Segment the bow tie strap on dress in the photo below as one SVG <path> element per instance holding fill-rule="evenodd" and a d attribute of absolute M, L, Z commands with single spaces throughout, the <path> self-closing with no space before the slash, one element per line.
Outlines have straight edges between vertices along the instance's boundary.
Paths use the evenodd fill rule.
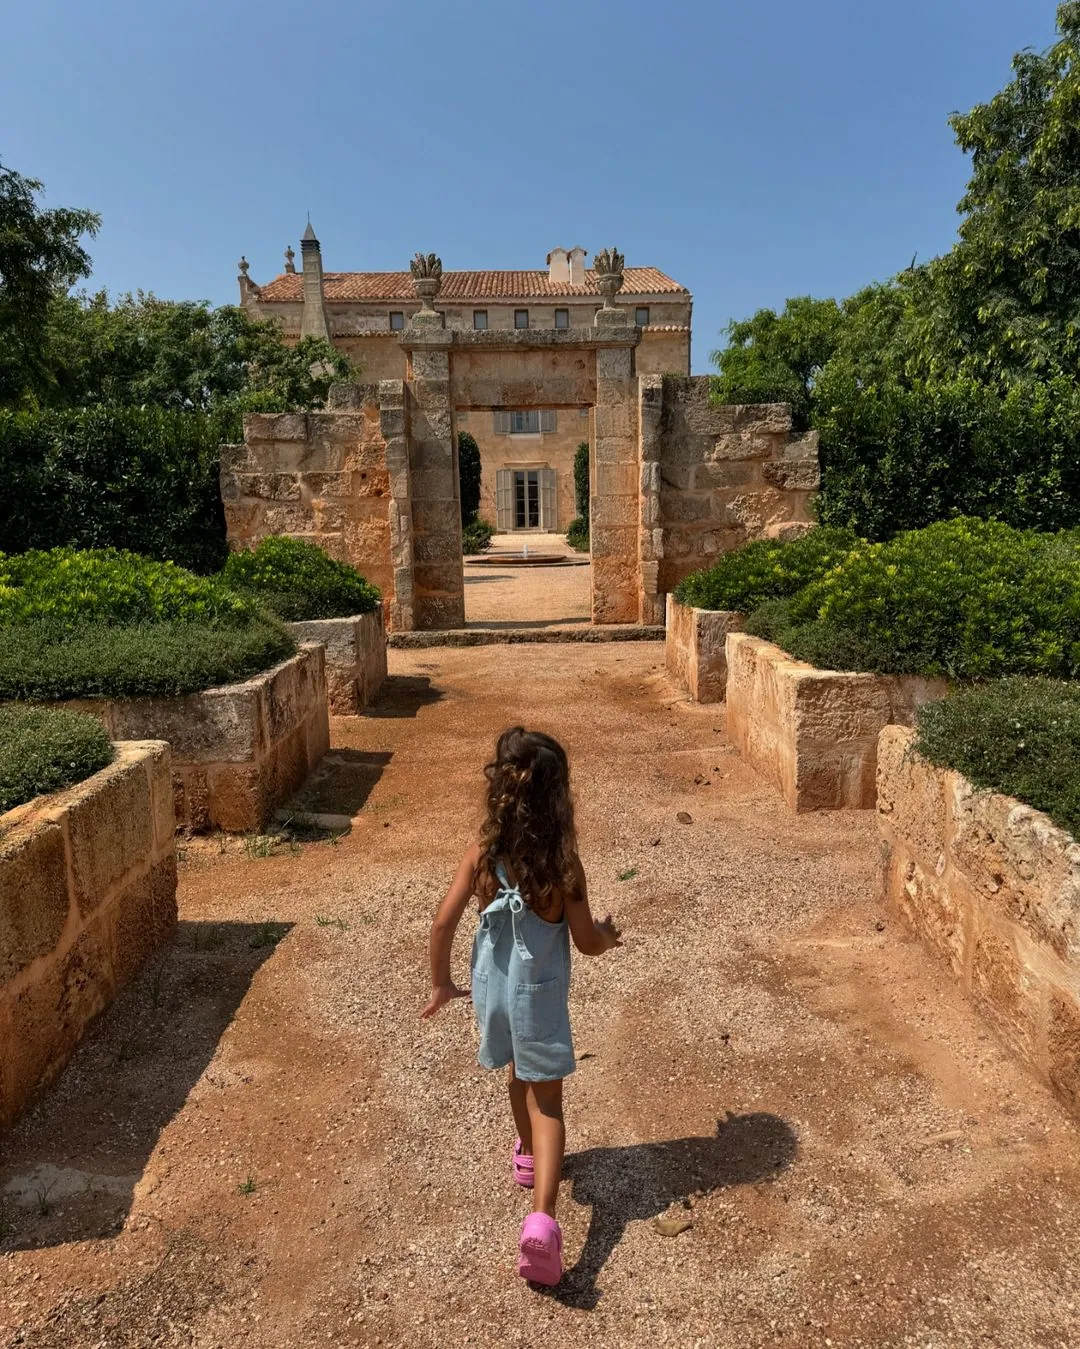
<path fill-rule="evenodd" d="M 519 916 L 527 909 L 519 888 L 510 886 L 504 868 L 499 864 L 496 868 L 496 876 L 500 883 L 500 888 L 492 902 L 485 911 L 489 914 L 510 911 L 515 948 L 521 960 L 531 961 L 533 957 L 522 936 L 519 925 Z"/>

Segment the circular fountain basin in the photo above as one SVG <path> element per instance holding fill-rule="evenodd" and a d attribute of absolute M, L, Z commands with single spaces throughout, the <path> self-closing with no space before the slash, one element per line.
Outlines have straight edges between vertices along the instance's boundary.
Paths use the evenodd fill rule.
<path fill-rule="evenodd" d="M 498 553 L 491 555 L 481 555 L 466 557 L 464 562 L 473 565 L 504 567 L 559 566 L 578 566 L 589 565 L 590 559 L 588 555 L 573 557 L 562 554 L 540 553 L 518 554 Z"/>

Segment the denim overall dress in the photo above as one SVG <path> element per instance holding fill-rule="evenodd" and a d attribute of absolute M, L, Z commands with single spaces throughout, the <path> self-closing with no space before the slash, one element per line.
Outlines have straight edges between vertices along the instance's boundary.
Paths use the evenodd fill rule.
<path fill-rule="evenodd" d="M 494 868 L 500 887 L 491 903 L 482 911 L 473 946 L 471 969 L 471 992 L 481 1039 L 477 1058 L 484 1068 L 497 1069 L 514 1062 L 516 1076 L 523 1081 L 557 1081 L 575 1070 L 568 1005 L 570 969 L 570 938 L 565 915 L 559 923 L 548 923 L 530 910 L 517 887 L 511 887 L 501 862 Z"/>

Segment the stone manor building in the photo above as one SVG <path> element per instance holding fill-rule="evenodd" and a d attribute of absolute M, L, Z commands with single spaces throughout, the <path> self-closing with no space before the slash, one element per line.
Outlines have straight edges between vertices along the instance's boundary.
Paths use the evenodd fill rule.
<path fill-rule="evenodd" d="M 241 305 L 255 318 L 276 318 L 289 338 L 313 335 L 327 338 L 358 365 L 363 382 L 409 378 L 409 354 L 401 339 L 420 306 L 410 272 L 324 272 L 321 245 L 309 223 L 301 243 L 301 268 L 297 270 L 293 249 L 286 250 L 284 272 L 263 285 L 255 284 L 242 260 L 239 279 Z M 521 408 L 491 405 L 455 408 L 456 430 L 469 432 L 480 446 L 482 467 L 481 515 L 501 532 L 565 531 L 575 513 L 573 461 L 579 443 L 590 440 L 590 405 L 570 406 L 530 398 Z M 585 267 L 585 249 L 552 249 L 544 270 L 444 272 L 436 303 L 447 329 L 468 332 L 513 332 L 515 344 L 509 358 L 524 375 L 535 363 L 545 333 L 591 328 L 603 303 L 595 272 Z M 635 351 L 635 370 L 638 375 L 689 375 L 692 297 L 687 289 L 654 267 L 626 267 L 619 301 L 641 336 Z M 528 334 L 537 333 L 537 343 L 530 344 Z"/>

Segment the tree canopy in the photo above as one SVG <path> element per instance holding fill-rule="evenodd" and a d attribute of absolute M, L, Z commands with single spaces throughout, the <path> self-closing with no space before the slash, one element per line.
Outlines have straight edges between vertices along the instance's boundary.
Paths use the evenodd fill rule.
<path fill-rule="evenodd" d="M 41 394 L 48 384 L 47 319 L 52 302 L 90 272 L 92 262 L 81 241 L 84 235 L 94 236 L 100 226 L 100 216 L 86 209 L 60 207 L 45 209 L 36 198 L 44 189 L 38 180 L 24 176 L 0 163 L 0 405 L 12 403 L 26 395 Z"/>
<path fill-rule="evenodd" d="M 824 474 L 820 518 L 876 537 L 955 513 L 982 514 L 1049 529 L 1080 523 L 1080 480 L 1072 467 L 1080 439 L 1080 2 L 1073 0 L 1058 7 L 1059 39 L 1044 53 L 1023 51 L 1013 59 L 1012 79 L 991 101 L 950 119 L 959 147 L 971 157 L 971 177 L 958 209 L 962 217 L 956 243 L 947 254 L 842 300 L 791 298 L 780 313 L 766 308 L 727 328 L 728 346 L 715 353 L 714 397 L 721 402 L 789 401 L 797 426 L 819 429 Z"/>

